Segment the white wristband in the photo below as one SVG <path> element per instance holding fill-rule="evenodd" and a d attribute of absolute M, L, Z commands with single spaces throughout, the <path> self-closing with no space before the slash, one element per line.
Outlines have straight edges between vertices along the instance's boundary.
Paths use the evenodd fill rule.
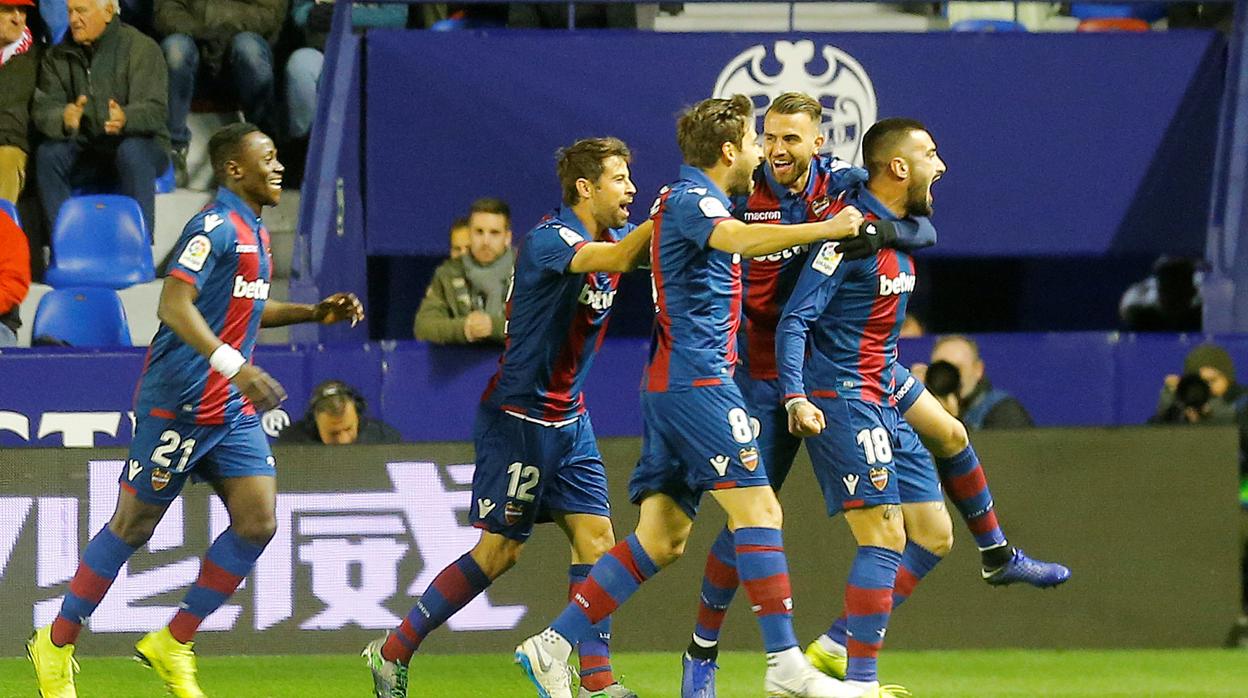
<path fill-rule="evenodd" d="M 794 406 L 800 403 L 807 403 L 810 401 L 804 396 L 800 396 L 789 399 L 785 402 L 785 406 L 786 412 L 791 413 Z"/>
<path fill-rule="evenodd" d="M 240 352 L 228 344 L 222 343 L 209 357 L 210 367 L 228 379 L 232 379 L 247 362 Z"/>

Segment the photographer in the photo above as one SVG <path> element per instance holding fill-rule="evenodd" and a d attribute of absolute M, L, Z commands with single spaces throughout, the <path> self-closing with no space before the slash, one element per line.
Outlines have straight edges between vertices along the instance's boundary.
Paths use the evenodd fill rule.
<path fill-rule="evenodd" d="M 1210 342 L 1193 348 L 1184 359 L 1183 376 L 1171 375 L 1166 377 L 1154 417 L 1150 419 L 1150 423 L 1194 423 L 1230 425 L 1236 423 L 1236 412 L 1241 402 L 1248 398 L 1243 388 L 1236 383 L 1234 362 L 1224 349 Z M 1208 393 L 1204 400 L 1200 399 L 1202 390 L 1197 381 L 1203 384 Z M 1185 400 L 1180 400 L 1180 394 L 1185 395 Z M 1193 418 L 1180 418 L 1185 414 Z"/>

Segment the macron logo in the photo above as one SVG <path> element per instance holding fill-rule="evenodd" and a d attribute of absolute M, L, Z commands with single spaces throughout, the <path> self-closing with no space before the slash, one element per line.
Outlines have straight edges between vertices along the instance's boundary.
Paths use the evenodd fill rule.
<path fill-rule="evenodd" d="M 249 282 L 241 275 L 237 275 L 235 278 L 232 297 L 264 301 L 268 299 L 271 285 L 263 279 L 259 279 Z"/>
<path fill-rule="evenodd" d="M 915 288 L 917 279 L 915 275 L 902 272 L 896 277 L 890 280 L 887 276 L 879 275 L 879 290 L 878 295 L 882 296 L 897 295 L 913 292 Z"/>

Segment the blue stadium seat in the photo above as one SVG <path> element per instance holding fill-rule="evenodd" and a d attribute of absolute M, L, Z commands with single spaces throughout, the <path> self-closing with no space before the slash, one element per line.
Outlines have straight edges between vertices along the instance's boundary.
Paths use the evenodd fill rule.
<path fill-rule="evenodd" d="M 55 287 L 90 286 L 119 289 L 154 280 L 155 274 L 148 234 L 138 204 L 132 198 L 115 195 L 94 195 L 69 199 L 61 207 L 51 236 L 52 264 L 45 277 L 48 284 Z"/>
<path fill-rule="evenodd" d="M 110 194 L 117 193 L 117 182 L 99 181 L 84 184 L 71 189 L 71 196 L 83 196 L 97 194 Z M 176 190 L 175 172 L 171 163 L 166 169 L 155 181 L 154 189 L 157 194 L 169 193 Z"/>
<path fill-rule="evenodd" d="M 32 334 L 34 338 L 56 338 L 74 347 L 131 346 L 130 332 L 123 305 L 116 291 L 105 288 L 76 287 L 51 290 L 41 298 L 35 313 Z"/>
<path fill-rule="evenodd" d="M 1028 32 L 1027 28 L 1020 23 L 1009 20 L 997 19 L 966 19 L 955 23 L 950 27 L 950 31 L 961 32 Z"/>
<path fill-rule="evenodd" d="M 14 203 L 6 199 L 0 198 L 0 210 L 9 215 L 21 229 L 21 221 Z"/>
<path fill-rule="evenodd" d="M 1152 23 L 1166 16 L 1167 12 L 1166 3 L 1148 2 L 1118 4 L 1072 3 L 1070 9 L 1071 16 L 1081 19 L 1118 18 L 1137 18 Z"/>

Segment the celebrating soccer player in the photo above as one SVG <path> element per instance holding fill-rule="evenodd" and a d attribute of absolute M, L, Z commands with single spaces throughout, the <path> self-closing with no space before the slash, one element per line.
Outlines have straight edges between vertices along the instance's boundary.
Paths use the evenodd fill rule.
<path fill-rule="evenodd" d="M 202 698 L 191 641 L 203 620 L 225 602 L 250 571 L 275 531 L 276 466 L 256 412 L 274 408 L 286 397 L 281 385 L 250 361 L 259 328 L 306 322 L 360 321 L 364 309 L 352 293 L 335 294 L 315 305 L 269 301 L 271 258 L 268 233 L 260 219 L 262 208 L 279 203 L 283 169 L 272 140 L 255 126 L 243 123 L 220 128 L 209 141 L 209 156 L 220 186 L 213 201 L 187 223 L 176 248 L 179 252 L 162 289 L 158 312 L 161 324 L 155 336 L 136 392 L 136 429 L 127 462 L 121 473 L 118 505 L 109 523 L 88 543 L 54 623 L 37 630 L 26 644 L 43 698 L 75 697 L 73 653 L 81 628 L 107 592 L 123 564 L 148 539 L 190 475 L 210 481 L 228 509 L 231 525 L 208 549 L 198 577 L 167 627 L 147 634 L 135 645 L 136 657 L 155 669 L 174 698 Z"/>
<path fill-rule="evenodd" d="M 657 314 L 641 397 L 644 422 L 642 455 L 630 482 L 630 498 L 642 507 L 636 531 L 599 560 L 564 611 L 548 628 L 517 646 L 516 659 L 544 698 L 567 698 L 571 695 L 568 659 L 573 645 L 629 598 L 643 582 L 680 557 L 703 493 L 709 491 L 729 515 L 740 573 L 759 622 L 768 659 L 765 686 L 768 695 L 820 698 L 851 697 L 860 693 L 816 671 L 800 651 L 792 626 L 792 601 L 780 527 L 782 511 L 766 476 L 743 399 L 733 380 L 741 301 L 741 258 L 769 254 L 822 239 L 844 239 L 857 234 L 862 214 L 848 206 L 829 221 L 796 225 L 745 224 L 729 214 L 730 196 L 749 194 L 760 155 L 750 99 L 739 94 L 731 99 L 706 99 L 688 110 L 677 123 L 677 139 L 685 161 L 678 180 L 663 189 L 651 211 L 654 229 L 649 249 Z"/>
<path fill-rule="evenodd" d="M 558 154 L 557 172 L 563 189 L 563 207 L 548 216 L 526 235 L 518 253 L 508 310 L 507 340 L 499 369 L 484 392 L 474 428 L 476 462 L 470 518 L 483 531 L 476 545 L 436 577 L 398 628 L 365 648 L 378 698 L 401 698 L 407 695 L 409 660 L 428 636 L 514 565 L 536 522 L 556 521 L 568 535 L 572 549 L 569 594 L 581 591 L 591 567 L 614 543 L 605 470 L 582 394 L 582 385 L 604 336 L 621 272 L 632 270 L 645 260 L 652 223 L 634 227 L 626 220 L 636 191 L 629 174 L 630 150 L 615 137 L 580 140 Z M 605 615 L 569 640 L 580 647 L 581 698 L 637 698 L 613 678 L 609 657 L 610 619 Z"/>

